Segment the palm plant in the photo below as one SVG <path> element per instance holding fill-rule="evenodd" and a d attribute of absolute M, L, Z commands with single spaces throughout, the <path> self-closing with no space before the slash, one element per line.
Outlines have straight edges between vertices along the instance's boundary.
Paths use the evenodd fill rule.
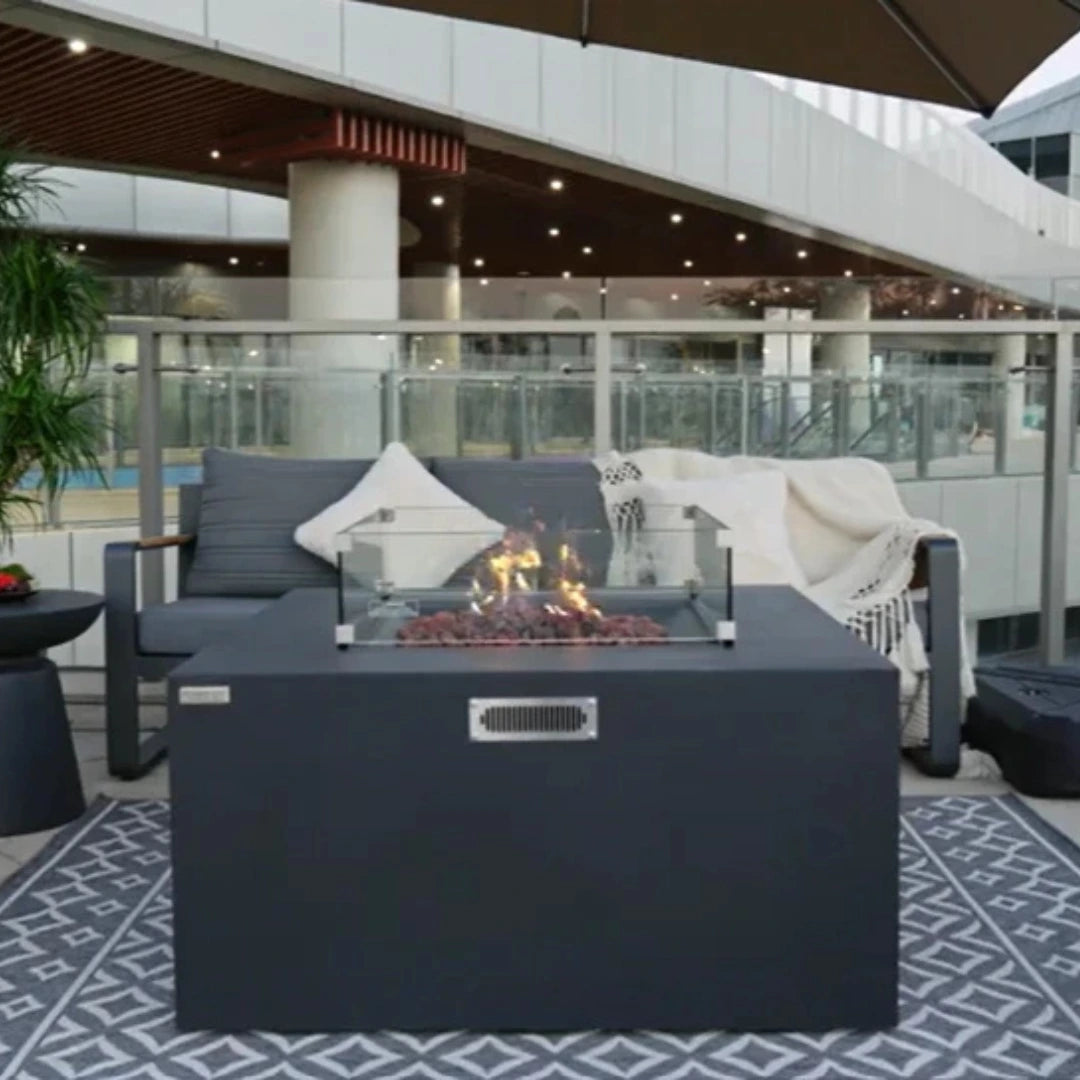
<path fill-rule="evenodd" d="M 88 387 L 87 379 L 93 351 L 104 329 L 105 291 L 89 267 L 63 253 L 56 241 L 31 229 L 34 212 L 55 199 L 55 189 L 40 169 L 21 166 L 12 150 L 0 149 L 0 545 L 10 540 L 16 514 L 36 510 L 61 492 L 73 472 L 87 470 L 100 474 L 98 452 L 103 424 L 97 393 Z"/>

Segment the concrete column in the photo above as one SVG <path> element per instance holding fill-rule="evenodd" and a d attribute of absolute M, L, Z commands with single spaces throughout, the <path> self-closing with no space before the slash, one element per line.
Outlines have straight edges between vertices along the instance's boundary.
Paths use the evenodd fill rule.
<path fill-rule="evenodd" d="M 399 176 L 394 168 L 347 162 L 309 161 L 289 165 L 290 235 L 290 316 L 293 320 L 392 319 L 398 318 Z M 294 455 L 317 457 L 369 457 L 378 454 L 384 440 L 382 420 L 382 377 L 392 369 L 396 343 L 392 336 L 380 341 L 375 335 L 294 337 L 290 353 L 292 365 L 305 373 L 296 378 L 292 391 L 291 445 Z"/>
<path fill-rule="evenodd" d="M 457 385 L 453 380 L 423 379 L 426 375 L 446 375 L 461 369 L 460 335 L 452 334 L 424 335 L 423 340 L 414 342 L 410 366 L 421 378 L 411 381 L 408 396 L 409 441 L 415 452 L 423 456 L 458 456 L 458 432 Z M 461 287 L 460 268 L 455 264 L 423 263 L 416 266 L 415 277 L 403 282 L 403 318 L 458 321 L 461 316 Z"/>
<path fill-rule="evenodd" d="M 870 422 L 870 389 L 867 383 L 858 381 L 869 378 L 871 372 L 870 335 L 865 333 L 823 336 L 820 349 L 821 370 L 843 376 L 850 380 L 850 435 L 856 439 L 865 432 Z M 825 320 L 869 320 L 871 313 L 871 294 L 868 286 L 855 282 L 842 282 L 824 288 L 817 318 Z"/>
<path fill-rule="evenodd" d="M 790 376 L 794 381 L 790 384 L 789 411 L 786 418 L 780 418 L 790 426 L 809 411 L 811 387 L 807 377 L 811 375 L 812 351 L 812 335 L 766 334 L 764 338 L 763 376 Z M 807 321 L 813 317 L 813 312 L 808 309 L 777 308 L 764 309 L 765 320 L 780 319 L 792 321 Z"/>
<path fill-rule="evenodd" d="M 1022 369 L 1026 366 L 1027 350 L 1027 337 L 1021 333 L 995 337 L 994 348 L 993 373 L 997 378 L 1007 380 L 1005 388 L 1005 407 L 1001 414 L 1005 427 L 1004 432 L 995 430 L 995 439 L 1004 439 L 1006 448 L 1009 443 L 1022 437 L 1024 433 L 1023 423 L 1025 404 L 1025 381 Z"/>

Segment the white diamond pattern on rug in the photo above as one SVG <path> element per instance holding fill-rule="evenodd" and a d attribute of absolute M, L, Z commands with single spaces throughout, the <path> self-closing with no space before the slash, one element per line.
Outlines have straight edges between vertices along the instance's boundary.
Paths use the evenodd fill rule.
<path fill-rule="evenodd" d="M 1010 799 L 954 798 L 906 800 L 900 838 L 901 886 L 900 1027 L 889 1032 L 788 1034 L 664 1033 L 374 1033 L 343 1035 L 219 1034 L 183 1033 L 174 1028 L 170 897 L 168 889 L 168 804 L 158 802 L 100 803 L 0 892 L 0 1080 L 579 1080 L 1061 1080 L 1080 1079 L 1080 871 L 1077 853 Z"/>

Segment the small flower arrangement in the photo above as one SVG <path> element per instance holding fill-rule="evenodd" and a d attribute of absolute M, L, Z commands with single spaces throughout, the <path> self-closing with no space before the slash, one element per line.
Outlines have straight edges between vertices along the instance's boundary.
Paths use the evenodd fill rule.
<path fill-rule="evenodd" d="M 19 599 L 27 597 L 35 591 L 34 577 L 22 565 L 15 563 L 0 566 L 0 600 Z"/>

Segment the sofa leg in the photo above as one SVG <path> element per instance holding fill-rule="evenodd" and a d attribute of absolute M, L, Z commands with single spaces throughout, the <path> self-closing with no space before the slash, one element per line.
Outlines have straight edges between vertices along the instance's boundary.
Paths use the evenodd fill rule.
<path fill-rule="evenodd" d="M 138 680 L 133 671 L 117 671 L 107 668 L 106 679 L 106 734 L 108 770 L 111 776 L 124 780 L 134 780 L 146 774 L 166 752 L 165 732 L 158 732 L 146 740 L 141 740 L 138 689 Z"/>

